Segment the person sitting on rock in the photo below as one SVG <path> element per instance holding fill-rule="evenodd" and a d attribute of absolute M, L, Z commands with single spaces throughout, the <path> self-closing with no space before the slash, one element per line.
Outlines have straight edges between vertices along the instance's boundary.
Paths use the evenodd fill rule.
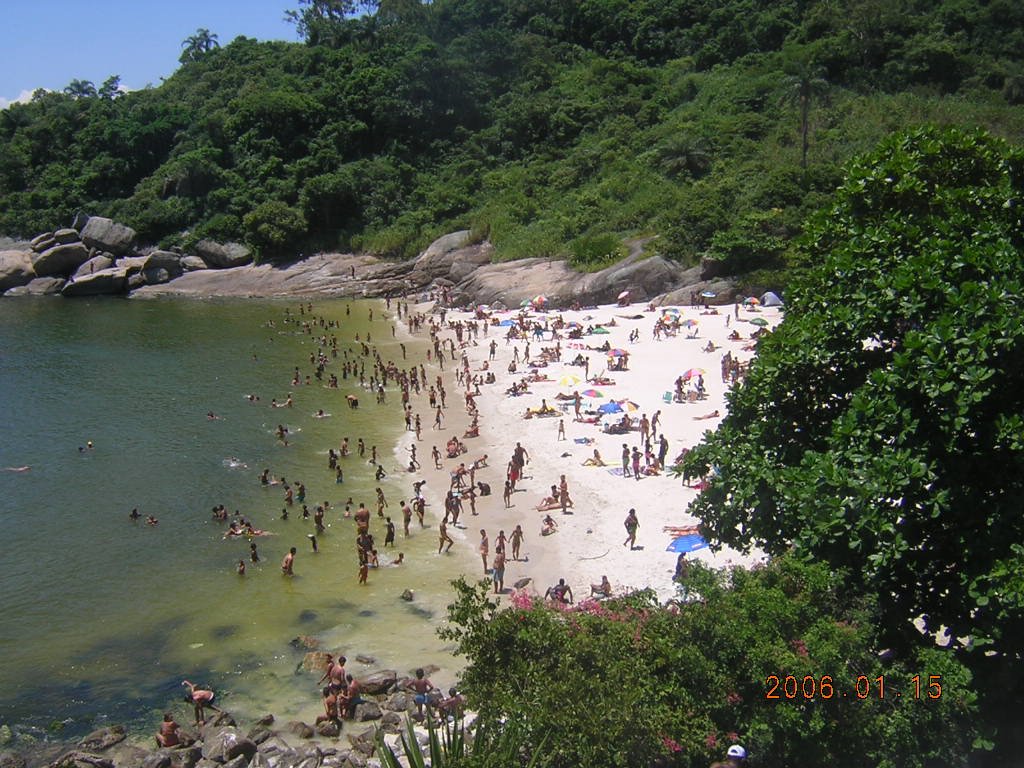
<path fill-rule="evenodd" d="M 457 692 L 456 687 L 451 687 L 448 692 L 448 697 L 441 700 L 438 704 L 438 708 L 443 716 L 451 716 L 457 718 L 462 714 L 466 701 L 465 697 Z"/>
<path fill-rule="evenodd" d="M 179 745 L 181 742 L 179 735 L 179 726 L 174 720 L 170 712 L 165 713 L 160 727 L 160 731 L 156 734 L 156 741 L 159 748 L 167 748 Z"/>

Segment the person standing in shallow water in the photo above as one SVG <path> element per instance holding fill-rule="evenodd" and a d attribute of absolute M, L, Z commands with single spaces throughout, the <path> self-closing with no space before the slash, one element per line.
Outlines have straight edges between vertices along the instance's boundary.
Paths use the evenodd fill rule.
<path fill-rule="evenodd" d="M 293 569 L 294 561 L 297 550 L 295 547 L 291 547 L 289 551 L 284 558 L 281 565 L 281 570 L 284 575 L 293 576 Z"/>

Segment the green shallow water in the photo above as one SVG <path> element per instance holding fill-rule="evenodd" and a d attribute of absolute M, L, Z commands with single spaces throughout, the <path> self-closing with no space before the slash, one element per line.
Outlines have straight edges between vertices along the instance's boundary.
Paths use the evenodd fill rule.
<path fill-rule="evenodd" d="M 296 302 L 240 301 L 0 300 L 0 467 L 31 465 L 29 473 L 0 472 L 0 582 L 2 589 L 0 640 L 0 722 L 26 728 L 67 720 L 65 733 L 81 732 L 107 720 L 145 726 L 171 701 L 180 701 L 182 677 L 209 683 L 232 710 L 246 716 L 272 711 L 280 718 L 313 717 L 320 709 L 313 676 L 295 673 L 303 654 L 288 645 L 297 634 L 319 637 L 329 649 L 370 655 L 402 671 L 425 662 L 442 665 L 441 681 L 455 677 L 453 662 L 434 633 L 450 596 L 448 581 L 463 561 L 433 556 L 436 528 L 397 537 L 410 565 L 371 571 L 369 586 L 358 586 L 353 524 L 340 516 L 348 496 L 374 506 L 373 467 L 353 456 L 345 462 L 346 483 L 335 484 L 325 453 L 345 436 L 377 446 L 389 476 L 382 484 L 396 520 L 399 500 L 410 494 L 410 476 L 398 471 L 395 446 L 404 433 L 396 390 L 383 408 L 353 380 L 341 380 L 340 358 L 327 369 L 339 375 L 338 391 L 319 384 L 291 388 L 291 372 L 312 373 L 313 337 L 282 321 L 286 305 L 294 311 Z M 383 358 L 403 363 L 382 303 L 319 301 L 314 313 L 342 321 L 342 328 L 317 332 L 337 335 L 341 349 L 358 356 L 354 335 L 370 332 Z M 329 499 L 333 509 L 315 555 L 306 536 L 314 529 L 296 504 L 288 521 L 281 521 L 282 491 L 260 487 L 257 476 L 262 468 L 306 485 L 308 507 Z M 223 541 L 224 524 L 211 520 L 210 509 L 221 502 L 275 535 L 256 539 L 262 562 L 252 566 L 245 539 Z M 279 563 L 290 545 L 298 548 L 294 579 L 280 575 Z M 127 520 L 132 506 L 160 519 L 155 528 Z M 290 446 L 280 446 L 272 431 L 279 422 L 291 429 Z M 270 409 L 271 397 L 281 401 L 292 391 L 294 408 Z M 345 393 L 360 394 L 361 408 L 352 412 L 344 403 Z M 417 590 L 414 604 L 397 599 L 407 586 Z M 247 561 L 246 577 L 234 573 L 240 557 Z M 380 546 L 384 532 L 375 519 L 373 531 Z M 421 346 L 407 341 L 412 362 Z M 247 401 L 248 392 L 261 396 L 258 406 Z M 313 418 L 320 407 L 333 416 Z M 246 467 L 227 465 L 235 457 Z"/>

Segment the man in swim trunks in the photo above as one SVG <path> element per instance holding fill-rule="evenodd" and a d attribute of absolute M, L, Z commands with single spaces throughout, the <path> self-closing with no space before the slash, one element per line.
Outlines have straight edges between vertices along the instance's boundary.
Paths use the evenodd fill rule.
<path fill-rule="evenodd" d="M 293 576 L 293 565 L 295 556 L 297 551 L 295 547 L 292 547 L 283 559 L 281 566 L 282 573 L 289 576 Z"/>
<path fill-rule="evenodd" d="M 189 692 L 185 698 L 193 703 L 197 726 L 204 724 L 204 709 L 209 708 L 217 712 L 221 712 L 221 710 L 213 704 L 215 694 L 212 690 L 200 688 L 196 685 L 187 680 L 181 684 L 189 688 Z"/>
<path fill-rule="evenodd" d="M 411 680 L 406 683 L 406 688 L 411 689 L 414 693 L 414 701 L 417 706 L 417 715 L 421 720 L 423 716 L 423 709 L 425 703 L 428 708 L 428 714 L 430 702 L 429 703 L 428 694 L 435 689 L 430 680 L 425 677 L 425 673 L 422 668 L 418 668 L 415 672 L 415 679 Z"/>

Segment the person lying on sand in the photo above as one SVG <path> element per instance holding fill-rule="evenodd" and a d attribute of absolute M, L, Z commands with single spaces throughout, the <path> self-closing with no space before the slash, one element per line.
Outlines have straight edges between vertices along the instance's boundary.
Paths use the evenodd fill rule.
<path fill-rule="evenodd" d="M 694 416 L 692 420 L 702 420 L 707 419 L 716 418 L 720 416 L 720 411 L 716 409 L 709 413 L 699 416 Z"/>

